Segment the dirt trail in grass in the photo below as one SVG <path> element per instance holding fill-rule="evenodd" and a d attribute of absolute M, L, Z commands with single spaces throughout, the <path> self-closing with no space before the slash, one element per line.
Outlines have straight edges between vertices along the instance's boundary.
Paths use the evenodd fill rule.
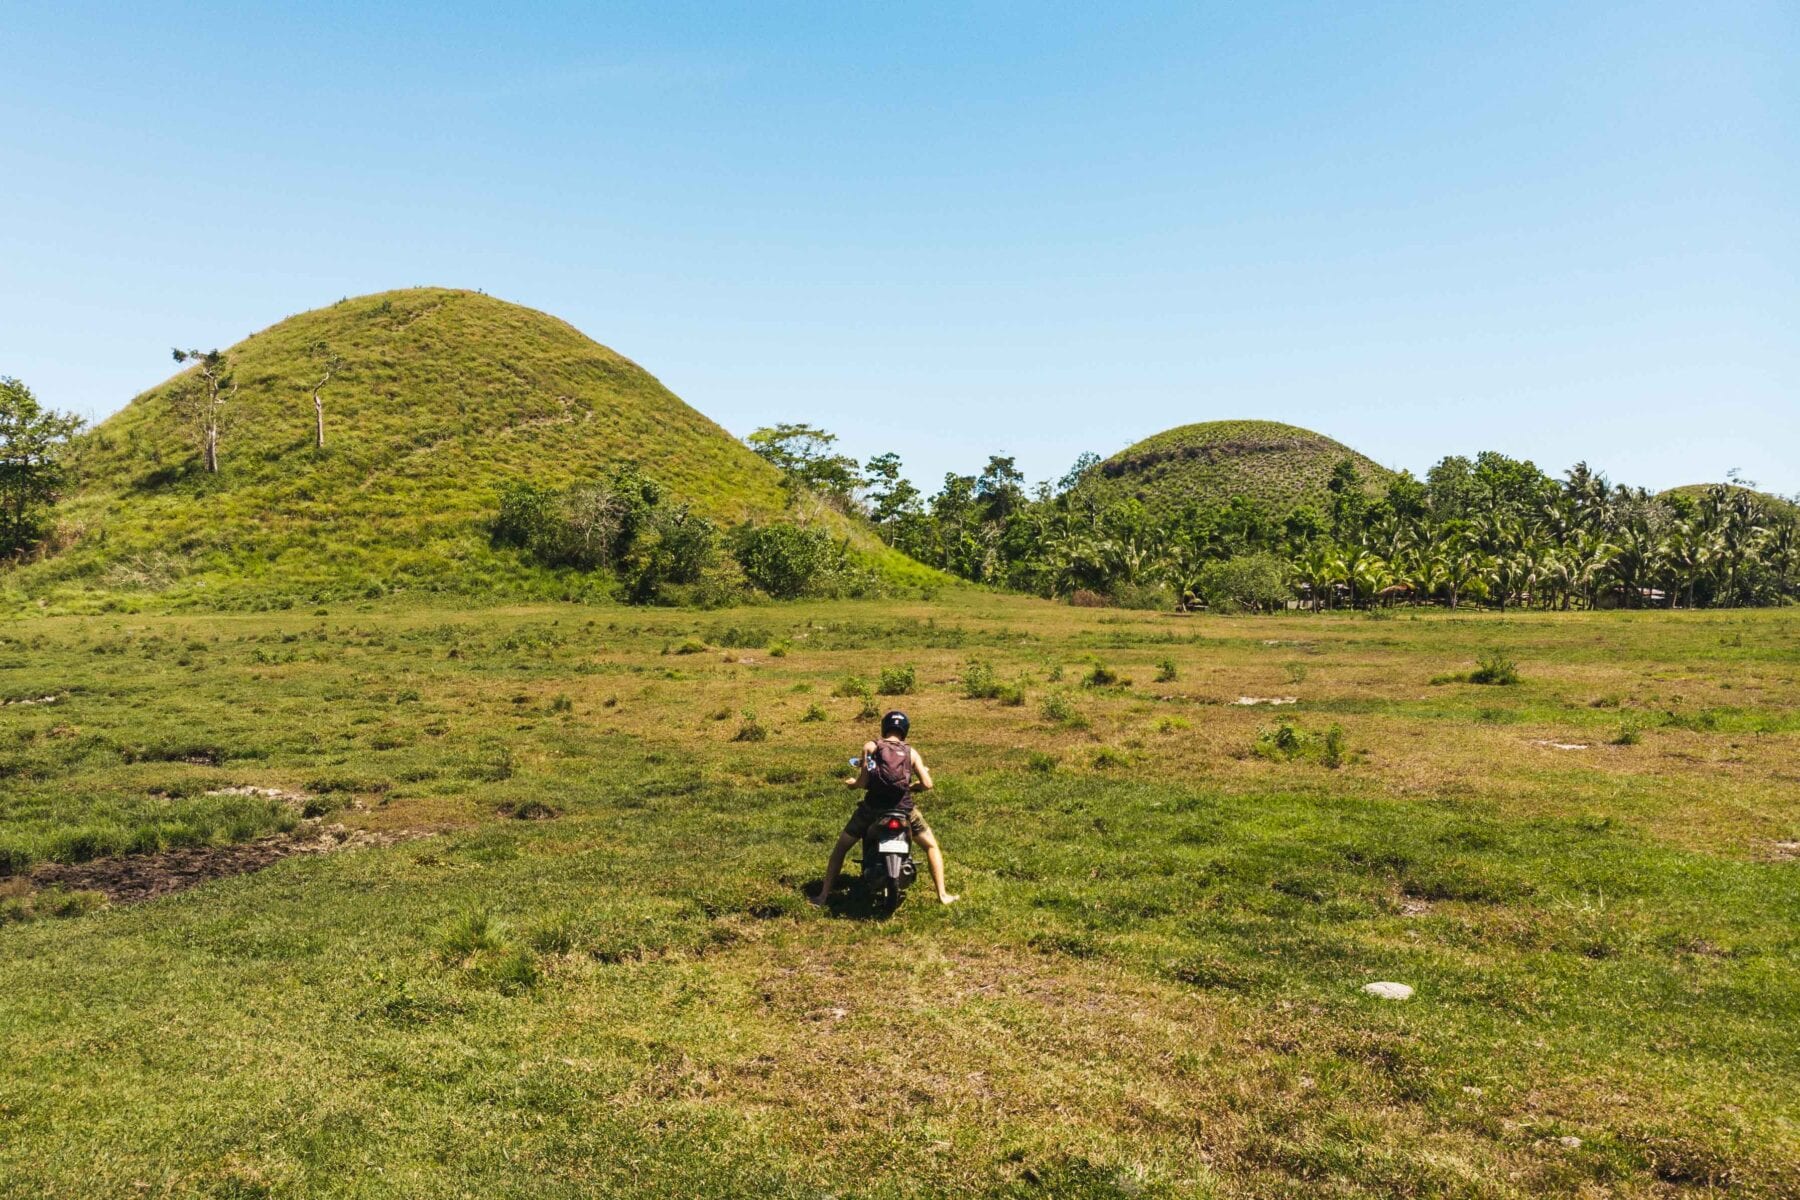
<path fill-rule="evenodd" d="M 133 904 L 181 891 L 211 880 L 260 870 L 287 857 L 390 844 L 430 835 L 424 830 L 355 830 L 337 825 L 308 828 L 233 845 L 181 848 L 149 854 L 108 857 L 77 864 L 44 863 L 30 871 L 30 884 L 37 889 L 53 888 L 102 892 L 111 904 Z"/>

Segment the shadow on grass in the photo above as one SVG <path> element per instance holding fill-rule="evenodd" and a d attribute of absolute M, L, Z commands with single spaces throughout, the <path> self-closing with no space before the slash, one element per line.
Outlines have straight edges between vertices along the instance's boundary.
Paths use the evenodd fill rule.
<path fill-rule="evenodd" d="M 861 884 L 860 876 L 855 876 L 847 869 L 821 908 L 831 916 L 863 921 L 887 921 L 906 908 L 904 898 L 898 907 L 891 910 L 876 903 L 869 890 Z M 810 900 L 819 896 L 822 878 L 814 878 L 801 885 L 800 891 Z"/>

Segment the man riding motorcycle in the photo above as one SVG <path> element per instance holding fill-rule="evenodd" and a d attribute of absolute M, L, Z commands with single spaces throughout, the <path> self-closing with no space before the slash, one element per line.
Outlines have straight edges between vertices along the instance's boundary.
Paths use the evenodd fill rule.
<path fill-rule="evenodd" d="M 860 841 L 876 818 L 891 811 L 904 812 L 912 839 L 926 848 L 929 866 L 940 903 L 948 905 L 960 898 L 946 891 L 944 858 L 935 836 L 913 801 L 913 792 L 930 790 L 933 785 L 931 773 L 916 749 L 907 743 L 910 721 L 904 712 L 892 711 L 882 717 L 879 740 L 864 743 L 856 776 L 843 781 L 846 787 L 862 789 L 865 794 L 845 826 L 831 854 L 820 891 L 810 902 L 821 907 L 827 904 L 849 849 Z M 881 777 L 906 779 L 903 786 L 887 786 Z"/>

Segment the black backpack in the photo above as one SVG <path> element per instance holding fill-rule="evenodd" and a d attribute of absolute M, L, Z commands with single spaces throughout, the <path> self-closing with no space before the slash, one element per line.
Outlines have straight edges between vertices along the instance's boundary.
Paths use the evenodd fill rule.
<path fill-rule="evenodd" d="M 870 802 L 901 805 L 909 801 L 913 778 L 910 748 L 905 744 L 882 740 L 877 742 L 867 761 L 867 794 Z"/>

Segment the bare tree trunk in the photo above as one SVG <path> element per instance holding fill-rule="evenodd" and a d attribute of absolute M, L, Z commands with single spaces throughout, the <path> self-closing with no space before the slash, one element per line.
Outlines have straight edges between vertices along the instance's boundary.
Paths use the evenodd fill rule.
<path fill-rule="evenodd" d="M 205 432 L 205 441 L 204 454 L 206 470 L 210 473 L 216 474 L 218 470 L 218 429 L 216 424 L 209 424 Z"/>
<path fill-rule="evenodd" d="M 313 399 L 315 406 L 316 430 L 315 445 L 317 449 L 323 449 L 325 445 L 325 433 L 322 398 L 318 390 L 314 390 Z"/>

